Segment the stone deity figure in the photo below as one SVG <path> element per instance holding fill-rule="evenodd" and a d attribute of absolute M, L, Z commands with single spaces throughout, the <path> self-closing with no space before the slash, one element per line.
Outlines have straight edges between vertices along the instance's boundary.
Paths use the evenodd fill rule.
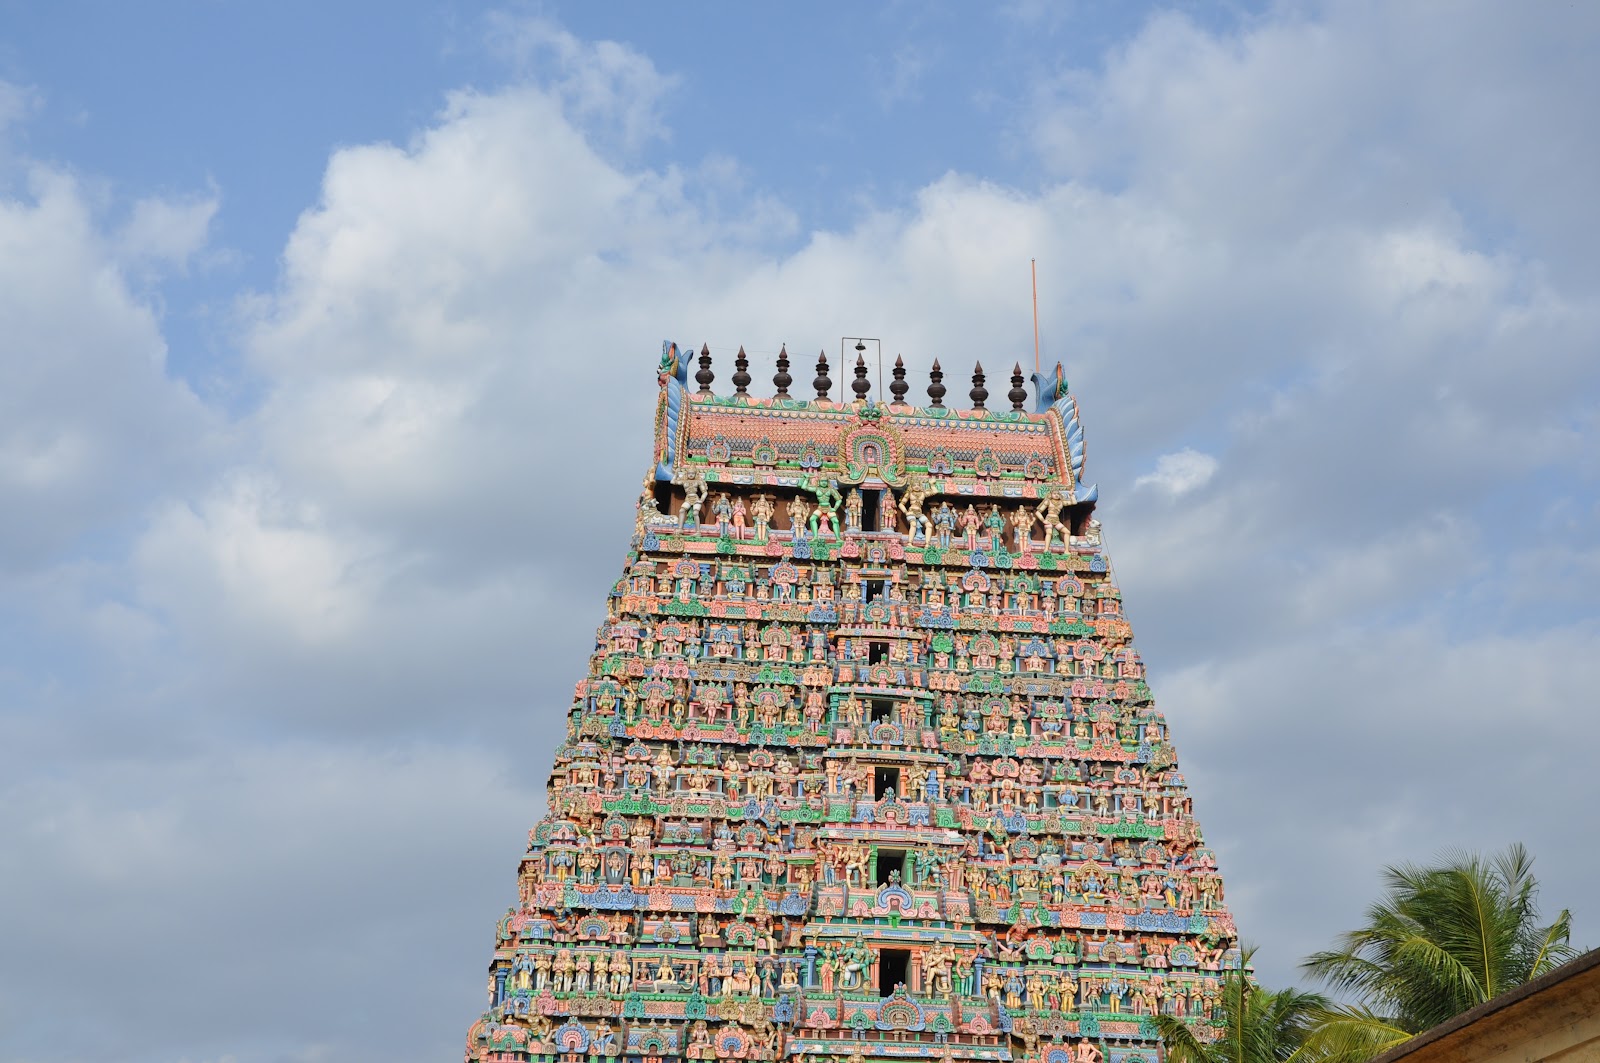
<path fill-rule="evenodd" d="M 897 532 L 899 528 L 898 517 L 899 513 L 893 492 L 886 489 L 881 492 L 881 500 L 879 518 L 879 530 L 886 532 Z"/>
<path fill-rule="evenodd" d="M 1144 982 L 1139 991 L 1144 1012 L 1151 1015 L 1160 1014 L 1160 1002 L 1163 980 L 1158 976 Z"/>
<path fill-rule="evenodd" d="M 671 755 L 667 747 L 663 746 L 658 754 L 651 771 L 658 792 L 665 793 L 675 772 L 675 766 Z"/>
<path fill-rule="evenodd" d="M 680 517 L 680 526 L 684 528 L 698 527 L 701 504 L 705 501 L 708 489 L 705 479 L 697 470 L 675 472 L 673 482 L 683 487 L 685 491 L 683 507 Z"/>
<path fill-rule="evenodd" d="M 853 488 L 847 497 L 845 503 L 845 530 L 851 532 L 860 532 L 862 528 L 863 499 L 859 488 Z"/>
<path fill-rule="evenodd" d="M 955 957 L 954 949 L 947 944 L 937 943 L 925 950 L 923 957 L 923 984 L 929 992 L 948 994 L 951 990 L 951 964 Z"/>
<path fill-rule="evenodd" d="M 574 962 L 570 951 L 562 948 L 558 953 L 554 964 L 555 980 L 555 991 L 559 993 L 567 993 L 571 991 L 573 982 Z"/>
<path fill-rule="evenodd" d="M 1106 988 L 1108 995 L 1109 1010 L 1113 1013 L 1120 1013 L 1123 998 L 1128 988 L 1127 983 L 1119 977 L 1113 977 L 1106 982 Z"/>
<path fill-rule="evenodd" d="M 578 856 L 579 877 L 580 883 L 586 885 L 593 885 L 595 873 L 600 863 L 600 858 L 592 849 L 586 848 Z"/>
<path fill-rule="evenodd" d="M 865 846 L 859 846 L 852 849 L 847 853 L 845 866 L 846 880 L 848 884 L 866 885 L 868 865 L 870 858 L 868 850 Z"/>
<path fill-rule="evenodd" d="M 816 501 L 815 507 L 810 515 L 809 530 L 814 535 L 831 529 L 831 537 L 837 539 L 840 533 L 837 511 L 841 501 L 841 497 L 833 481 L 824 479 L 814 490 Z"/>
<path fill-rule="evenodd" d="M 750 513 L 754 526 L 756 542 L 763 544 L 767 542 L 770 523 L 775 510 L 773 499 L 765 494 L 758 494 L 751 500 Z"/>
<path fill-rule="evenodd" d="M 588 992 L 590 988 L 593 957 L 583 954 L 576 956 L 576 975 L 573 987 L 575 992 Z"/>
<path fill-rule="evenodd" d="M 714 1051 L 705 1020 L 701 1020 L 694 1023 L 690 1037 L 688 1046 L 687 1059 L 708 1059 L 713 1058 Z"/>
<path fill-rule="evenodd" d="M 969 551 L 977 549 L 977 534 L 982 522 L 975 509 L 974 505 L 969 504 L 958 521 L 964 533 L 966 543 L 966 547 Z"/>
<path fill-rule="evenodd" d="M 906 591 L 900 582 L 890 582 L 887 591 L 888 600 L 898 622 L 903 626 L 909 626 L 909 612 Z"/>
<path fill-rule="evenodd" d="M 735 498 L 732 505 L 731 514 L 731 520 L 733 528 L 733 537 L 738 540 L 744 540 L 747 520 L 747 511 L 743 498 Z"/>
<path fill-rule="evenodd" d="M 844 721 L 853 731 L 862 727 L 864 719 L 864 705 L 852 692 L 845 699 L 841 707 Z"/>
<path fill-rule="evenodd" d="M 812 691 L 807 695 L 804 715 L 808 732 L 815 734 L 821 733 L 821 724 L 825 709 L 823 692 L 818 689 Z"/>
<path fill-rule="evenodd" d="M 929 543 L 934 532 L 932 519 L 924 512 L 923 505 L 928 495 L 928 483 L 919 477 L 910 481 L 904 495 L 901 510 L 907 519 L 909 540 L 915 544 L 920 534 L 922 543 Z"/>
<path fill-rule="evenodd" d="M 908 768 L 906 793 L 907 799 L 917 801 L 923 800 L 925 796 L 924 788 L 928 777 L 928 770 L 920 764 L 913 764 Z"/>
<path fill-rule="evenodd" d="M 1029 1007 L 1036 1011 L 1043 1011 L 1046 1006 L 1046 994 L 1047 990 L 1045 978 L 1041 974 L 1032 973 L 1027 976 L 1026 983 L 1026 994 Z"/>
<path fill-rule="evenodd" d="M 835 978 L 839 968 L 839 961 L 835 950 L 829 947 L 823 956 L 818 966 L 818 975 L 820 988 L 824 994 L 832 994 L 834 990 Z"/>
<path fill-rule="evenodd" d="M 974 967 L 972 960 L 965 954 L 961 954 L 956 957 L 953 967 L 956 990 L 963 995 L 972 995 L 974 988 L 972 982 Z"/>
<path fill-rule="evenodd" d="M 854 941 L 843 950 L 841 969 L 842 980 L 840 988 L 846 990 L 859 989 L 864 983 L 865 973 L 870 966 L 872 957 L 871 950 L 866 947 L 859 933 Z"/>
<path fill-rule="evenodd" d="M 940 548 L 945 550 L 949 548 L 957 520 L 955 512 L 948 503 L 942 501 L 932 520 L 937 530 Z"/>
<path fill-rule="evenodd" d="M 546 952 L 541 952 L 535 956 L 534 961 L 535 968 L 533 986 L 534 992 L 542 992 L 550 982 L 551 972 L 551 956 Z"/>
<path fill-rule="evenodd" d="M 1078 988 L 1078 984 L 1069 971 L 1063 971 L 1057 977 L 1056 983 L 1063 1009 L 1069 1011 L 1075 1010 Z"/>
<path fill-rule="evenodd" d="M 791 537 L 796 538 L 803 538 L 810 506 L 798 495 L 787 504 L 786 509 L 791 523 Z"/>
<path fill-rule="evenodd" d="M 1014 530 L 1017 552 L 1025 554 L 1031 552 L 1031 530 L 1037 518 L 1035 513 L 1023 507 L 1020 507 L 1011 514 L 1011 522 Z"/>
<path fill-rule="evenodd" d="M 990 548 L 996 550 L 1001 547 L 1006 523 L 998 504 L 992 504 L 983 520 L 984 531 L 989 540 Z"/>
<path fill-rule="evenodd" d="M 1051 552 L 1051 544 L 1055 535 L 1059 532 L 1063 551 L 1067 550 L 1069 543 L 1069 528 L 1060 519 L 1061 510 L 1069 503 L 1068 495 L 1062 488 L 1050 488 L 1035 508 L 1035 513 L 1044 525 L 1045 535 L 1043 548 L 1046 553 Z"/>
<path fill-rule="evenodd" d="M 732 525 L 733 507 L 728 495 L 724 492 L 719 492 L 712 501 L 712 513 L 717 525 L 717 533 L 719 537 L 729 537 Z"/>

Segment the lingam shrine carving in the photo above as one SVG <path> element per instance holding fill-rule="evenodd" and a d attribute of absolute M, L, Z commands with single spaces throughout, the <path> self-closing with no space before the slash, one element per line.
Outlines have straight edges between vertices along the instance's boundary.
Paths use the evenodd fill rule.
<path fill-rule="evenodd" d="M 467 1035 L 467 1061 L 870 1060 L 1016 1060 L 1031 1063 L 1157 1063 L 1153 1015 L 1176 1015 L 1210 1036 L 1222 974 L 1241 958 L 1213 854 L 1206 848 L 1101 546 L 1077 405 L 1061 372 L 1034 378 L 1034 409 L 1018 368 L 1002 409 L 990 409 L 980 366 L 965 411 L 944 406 L 943 373 L 935 362 L 925 407 L 907 405 L 905 369 L 896 364 L 888 402 L 874 400 L 859 357 L 850 400 L 834 399 L 824 355 L 809 400 L 791 397 L 788 353 L 780 354 L 773 398 L 754 398 L 742 349 L 729 395 L 714 395 L 710 352 L 702 349 L 691 389 L 689 356 L 666 343 L 660 363 L 654 456 L 640 496 L 630 551 L 573 699 L 548 786 L 548 814 L 530 830 L 516 903 L 498 923 L 486 1012 Z"/>

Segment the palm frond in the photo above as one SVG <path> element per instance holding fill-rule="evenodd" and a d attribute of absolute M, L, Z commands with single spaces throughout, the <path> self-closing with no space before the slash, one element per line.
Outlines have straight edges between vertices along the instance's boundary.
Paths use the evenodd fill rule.
<path fill-rule="evenodd" d="M 1385 869 L 1386 893 L 1366 909 L 1364 925 L 1337 938 L 1334 948 L 1311 955 L 1302 966 L 1311 978 L 1357 1001 L 1368 1014 L 1391 1015 L 1397 1028 L 1414 1032 L 1438 1024 L 1574 956 L 1568 942 L 1570 919 L 1566 912 L 1548 927 L 1540 926 L 1532 858 L 1521 844 L 1514 844 L 1489 859 L 1467 852 L 1447 852 L 1432 866 L 1398 865 Z"/>
<path fill-rule="evenodd" d="M 1571 915 L 1569 910 L 1563 909 L 1556 921 L 1538 934 L 1538 944 L 1529 967 L 1528 978 L 1535 978 L 1576 958 L 1581 952 L 1569 944 Z"/>
<path fill-rule="evenodd" d="M 1413 1034 L 1390 1020 L 1361 1007 L 1341 1006 L 1325 1009 L 1317 1018 L 1314 1026 L 1307 1037 L 1299 1061 L 1322 1063 L 1365 1063 L 1381 1053 L 1409 1039 Z"/>
<path fill-rule="evenodd" d="M 1298 1053 L 1316 1017 L 1330 1006 L 1325 996 L 1293 989 L 1273 990 L 1262 988 L 1243 969 L 1225 972 L 1221 992 L 1211 1020 L 1222 1029 L 1222 1037 L 1211 1045 L 1202 1045 L 1187 1024 L 1168 1016 L 1157 1016 L 1155 1020 L 1173 1063 L 1286 1063 L 1302 1059 Z M 1242 954 L 1241 968 L 1248 967 L 1255 951 L 1246 947 Z"/>
<path fill-rule="evenodd" d="M 1445 1006 L 1466 1010 L 1488 998 L 1477 973 L 1455 953 L 1434 941 L 1422 936 L 1413 936 L 1395 949 L 1394 958 L 1401 971 L 1415 979 L 1417 990 L 1428 990 L 1410 994 L 1415 1000 L 1435 999 Z"/>
<path fill-rule="evenodd" d="M 1173 1063 L 1213 1063 L 1208 1046 L 1198 1039 L 1189 1025 L 1178 1018 L 1166 1015 L 1153 1016 L 1157 1033 L 1167 1050 L 1167 1058 Z"/>

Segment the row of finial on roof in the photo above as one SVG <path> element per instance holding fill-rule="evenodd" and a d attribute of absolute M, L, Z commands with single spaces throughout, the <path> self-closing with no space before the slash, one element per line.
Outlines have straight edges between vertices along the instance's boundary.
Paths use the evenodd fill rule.
<path fill-rule="evenodd" d="M 779 351 L 773 380 L 777 398 L 790 398 L 788 387 L 794 382 L 789 372 L 789 358 L 785 344 Z M 906 406 L 905 396 L 909 389 L 902 357 L 897 356 L 888 390 L 892 394 L 891 406 Z M 715 378 L 711 368 L 712 360 L 708 345 L 703 345 L 698 357 L 698 370 L 694 375 L 701 395 L 712 395 L 711 385 Z M 826 351 L 820 352 L 813 385 L 817 399 L 827 399 L 833 388 Z M 943 399 L 947 392 L 939 362 L 935 359 L 930 370 L 928 392 L 931 408 L 944 408 Z M 736 396 L 746 396 L 752 379 L 748 371 L 749 362 L 742 345 L 735 359 L 735 371 L 732 377 Z M 1013 367 L 1010 389 L 1007 394 L 1013 411 L 1022 411 L 1027 397 L 1021 365 Z M 871 388 L 864 356 L 858 354 L 851 388 L 858 400 L 865 400 Z M 989 394 L 985 386 L 985 372 L 978 362 L 972 376 L 972 388 L 969 393 L 974 409 L 983 410 Z"/>

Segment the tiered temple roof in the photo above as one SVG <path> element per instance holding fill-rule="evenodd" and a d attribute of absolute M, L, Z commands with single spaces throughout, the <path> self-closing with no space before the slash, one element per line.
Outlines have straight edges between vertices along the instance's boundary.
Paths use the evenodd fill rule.
<path fill-rule="evenodd" d="M 1036 1063 L 1156 1063 L 1155 1013 L 1179 1016 L 1207 1033 L 1222 971 L 1240 961 L 1213 854 L 1204 846 L 1161 714 L 1154 707 L 1099 537 L 1077 406 L 1062 374 L 1037 376 L 1032 411 L 1019 368 L 994 410 L 978 368 L 968 410 L 949 409 L 936 362 L 926 407 L 907 406 L 904 368 L 897 364 L 889 403 L 874 402 L 859 358 L 850 401 L 835 400 L 824 356 L 809 400 L 790 397 L 787 353 L 780 355 L 774 398 L 753 398 L 741 350 L 730 395 L 714 395 L 710 353 L 702 348 L 691 390 L 689 356 L 664 344 L 654 448 L 626 565 L 571 706 L 549 784 L 548 814 L 533 828 L 519 874 L 519 901 L 499 923 L 486 1013 L 468 1033 L 467 1060 L 885 1059 L 1024 1060 Z"/>

